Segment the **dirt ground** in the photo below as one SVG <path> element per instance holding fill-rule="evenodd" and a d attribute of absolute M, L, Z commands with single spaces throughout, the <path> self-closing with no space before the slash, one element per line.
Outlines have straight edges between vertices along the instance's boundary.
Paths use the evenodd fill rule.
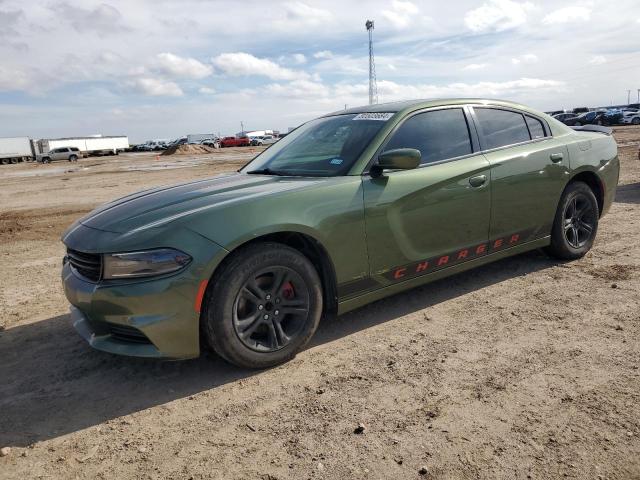
<path fill-rule="evenodd" d="M 0 458 L 0 478 L 227 479 L 387 479 L 406 478 L 523 479 L 527 478 L 640 479 L 640 162 L 637 157 L 640 128 L 617 128 L 623 168 L 616 203 L 603 219 L 594 249 L 582 260 L 561 264 L 538 251 L 505 260 L 389 298 L 341 317 L 324 321 L 309 347 L 288 364 L 262 372 L 235 368 L 209 354 L 187 362 L 163 362 L 117 357 L 91 350 L 72 328 L 59 278 L 63 248 L 58 237 L 74 219 L 101 203 L 143 188 L 205 177 L 239 168 L 257 149 L 224 149 L 208 155 L 155 158 L 155 154 L 131 154 L 65 163 L 0 166 L 0 401 L 0 447 L 11 447 L 9 454 Z M 362 423 L 363 433 L 353 432 Z"/>

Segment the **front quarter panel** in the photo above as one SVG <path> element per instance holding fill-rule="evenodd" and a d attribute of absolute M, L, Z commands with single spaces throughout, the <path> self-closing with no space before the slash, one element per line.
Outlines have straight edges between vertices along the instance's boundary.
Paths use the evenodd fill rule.
<path fill-rule="evenodd" d="M 365 238 L 362 185 L 360 176 L 328 177 L 302 189 L 278 190 L 247 201 L 230 204 L 221 209 L 211 209 L 190 217 L 188 221 L 188 227 L 220 245 L 228 251 L 232 251 L 244 244 L 261 236 L 283 232 L 295 232 L 307 235 L 318 241 L 328 253 L 333 264 L 338 285 L 368 277 L 368 259 Z M 282 177 L 281 182 L 302 182 L 302 179 Z"/>

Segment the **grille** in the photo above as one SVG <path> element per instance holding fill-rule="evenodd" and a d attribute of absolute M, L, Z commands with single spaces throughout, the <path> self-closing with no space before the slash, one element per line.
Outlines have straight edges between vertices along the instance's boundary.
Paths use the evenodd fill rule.
<path fill-rule="evenodd" d="M 149 339 L 139 330 L 133 327 L 125 325 L 108 324 L 109 331 L 114 338 L 123 342 L 149 344 L 151 343 Z"/>
<path fill-rule="evenodd" d="M 92 254 L 81 252 L 71 249 L 67 249 L 67 257 L 73 269 L 88 280 L 96 282 L 100 280 L 102 269 L 102 257 L 98 254 Z"/>

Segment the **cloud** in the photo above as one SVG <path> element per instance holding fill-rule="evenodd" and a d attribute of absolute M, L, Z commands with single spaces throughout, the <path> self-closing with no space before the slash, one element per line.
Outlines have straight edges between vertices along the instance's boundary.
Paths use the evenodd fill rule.
<path fill-rule="evenodd" d="M 407 28 L 412 22 L 412 21 L 419 12 L 418 6 L 409 1 L 393 0 L 391 10 L 383 10 L 382 13 L 383 17 L 391 23 L 391 25 L 398 29 Z"/>
<path fill-rule="evenodd" d="M 230 76 L 264 76 L 274 80 L 284 80 L 305 79 L 310 77 L 306 72 L 285 68 L 270 60 L 263 58 L 259 58 L 244 52 L 237 52 L 235 53 L 224 53 L 219 55 L 212 60 L 213 64 L 221 71 Z"/>
<path fill-rule="evenodd" d="M 211 95 L 216 93 L 216 91 L 214 88 L 208 87 L 200 87 L 198 91 L 200 94 L 207 95 Z"/>
<path fill-rule="evenodd" d="M 307 80 L 297 80 L 284 84 L 271 84 L 266 86 L 265 90 L 267 94 L 280 97 L 295 98 L 324 98 L 330 96 L 330 88 L 321 83 Z"/>
<path fill-rule="evenodd" d="M 469 71 L 473 71 L 485 69 L 488 65 L 487 63 L 474 63 L 467 65 L 461 70 Z"/>
<path fill-rule="evenodd" d="M 333 14 L 327 10 L 310 6 L 305 3 L 297 1 L 298 2 L 288 2 L 283 5 L 286 19 L 297 23 L 311 26 L 320 25 L 333 19 Z"/>
<path fill-rule="evenodd" d="M 587 21 L 590 19 L 592 10 L 588 7 L 580 6 L 569 6 L 554 11 L 545 16 L 542 21 L 543 23 L 548 25 L 555 24 L 563 24 L 583 21 Z"/>
<path fill-rule="evenodd" d="M 324 51 L 319 51 L 313 54 L 313 57 L 317 59 L 329 59 L 333 57 L 333 53 L 331 51 L 327 50 L 322 50 Z"/>
<path fill-rule="evenodd" d="M 607 60 L 605 56 L 599 55 L 595 55 L 597 56 L 594 56 L 589 59 L 589 63 L 595 65 L 601 65 L 607 63 Z"/>
<path fill-rule="evenodd" d="M 528 14 L 534 7 L 532 3 L 528 2 L 521 3 L 510 0 L 490 0 L 479 7 L 469 11 L 465 14 L 464 21 L 466 26 L 473 32 L 480 33 L 494 31 L 498 32 L 514 28 L 526 23 Z"/>
<path fill-rule="evenodd" d="M 526 64 L 533 64 L 538 62 L 539 60 L 538 56 L 534 54 L 524 54 L 517 57 L 512 58 L 512 61 L 511 59 L 513 65 Z"/>
<path fill-rule="evenodd" d="M 177 97 L 182 96 L 184 92 L 182 90 L 175 82 L 165 80 L 157 78 L 150 78 L 144 77 L 128 81 L 127 85 L 132 90 L 150 96 L 162 96 Z"/>
<path fill-rule="evenodd" d="M 480 82 L 472 84 L 464 83 L 454 83 L 443 85 L 417 84 L 401 84 L 391 81 L 384 80 L 378 82 L 378 94 L 386 101 L 421 98 L 464 97 L 498 97 L 525 92 L 545 90 L 560 91 L 565 87 L 565 83 L 560 81 L 548 79 L 522 78 L 521 79 L 499 82 Z M 351 99 L 355 96 L 360 98 L 356 102 L 364 98 L 368 91 L 368 87 L 366 83 L 352 85 L 346 84 L 335 85 L 334 97 L 342 100 Z"/>
<path fill-rule="evenodd" d="M 156 56 L 154 65 L 159 71 L 170 76 L 196 79 L 200 79 L 212 75 L 213 69 L 210 65 L 206 65 L 193 58 L 184 58 L 171 53 L 161 53 Z"/>
<path fill-rule="evenodd" d="M 94 31 L 103 35 L 114 34 L 120 31 L 130 30 L 125 26 L 124 19 L 119 10 L 111 5 L 104 3 L 100 4 L 94 8 L 82 8 L 77 6 L 73 6 L 65 2 L 61 2 L 50 7 L 60 18 L 68 21 L 77 32 L 84 33 Z"/>
<path fill-rule="evenodd" d="M 295 63 L 299 64 L 303 64 L 307 62 L 307 59 L 305 55 L 300 53 L 295 53 L 297 54 L 293 54 L 293 59 Z"/>
<path fill-rule="evenodd" d="M 31 75 L 22 69 L 6 67 L 0 64 L 0 91 L 12 91 L 29 90 L 33 85 L 33 79 Z"/>

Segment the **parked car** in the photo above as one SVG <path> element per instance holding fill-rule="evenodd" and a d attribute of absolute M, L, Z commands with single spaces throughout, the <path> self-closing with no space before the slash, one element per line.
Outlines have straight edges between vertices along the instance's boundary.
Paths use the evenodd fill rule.
<path fill-rule="evenodd" d="M 113 353 L 175 359 L 199 356 L 201 344 L 207 344 L 224 358 L 243 367 L 264 368 L 289 360 L 308 343 L 324 315 L 340 314 L 401 291 L 519 253 L 544 247 L 549 254 L 564 261 L 584 257 L 594 242 L 600 217 L 608 212 L 615 197 L 619 166 L 616 142 L 606 127 L 586 126 L 577 132 L 548 116 L 517 104 L 503 101 L 458 99 L 396 102 L 343 110 L 305 123 L 238 171 L 227 175 L 140 192 L 109 203 L 76 221 L 62 237 L 67 250 L 61 275 L 75 328 L 95 348 Z"/>
<path fill-rule="evenodd" d="M 621 123 L 626 124 L 640 125 L 640 111 L 636 110 L 628 109 L 623 114 L 621 121 Z"/>
<path fill-rule="evenodd" d="M 67 160 L 70 162 L 76 162 L 81 154 L 78 148 L 74 147 L 58 147 L 60 148 L 55 148 L 45 153 L 37 155 L 37 161 L 43 163 L 50 163 L 55 160 Z"/>
<path fill-rule="evenodd" d="M 252 137 L 251 140 L 251 145 L 255 146 L 270 145 L 278 141 L 278 138 L 276 138 L 272 135 L 263 135 L 265 136 L 260 136 Z"/>
<path fill-rule="evenodd" d="M 200 142 L 201 145 L 208 146 L 212 148 L 220 148 L 220 141 L 217 139 L 208 139 Z"/>
<path fill-rule="evenodd" d="M 230 147 L 251 146 L 251 139 L 246 135 L 244 136 L 239 136 L 235 137 L 231 136 L 225 137 L 220 141 L 220 147 Z"/>
<path fill-rule="evenodd" d="M 572 113 L 561 113 L 553 116 L 555 119 L 565 124 L 566 125 L 571 126 L 575 125 L 577 120 L 578 116 Z"/>
<path fill-rule="evenodd" d="M 582 114 L 577 117 L 574 124 L 575 126 L 588 125 L 606 125 L 605 112 L 599 111 L 601 112 L 591 111 Z"/>

